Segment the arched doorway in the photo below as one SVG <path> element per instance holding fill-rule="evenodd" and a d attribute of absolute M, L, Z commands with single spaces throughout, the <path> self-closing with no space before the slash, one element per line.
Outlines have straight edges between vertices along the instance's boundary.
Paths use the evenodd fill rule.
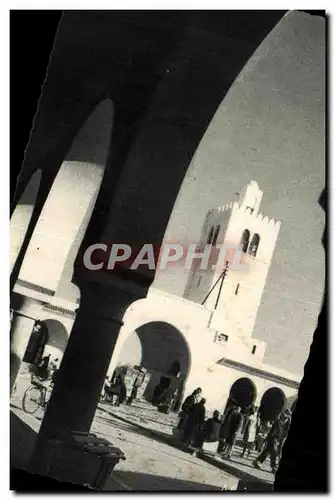
<path fill-rule="evenodd" d="M 61 322 L 53 319 L 50 319 L 42 321 L 37 320 L 33 328 L 23 359 L 23 363 L 33 364 L 37 364 L 44 355 L 50 354 L 52 359 L 58 359 L 60 362 L 66 347 L 68 339 L 68 334 L 66 329 Z"/>
<path fill-rule="evenodd" d="M 242 377 L 244 378 L 240 378 L 234 382 L 230 389 L 229 396 L 225 410 L 225 413 L 230 410 L 233 406 L 240 406 L 243 412 L 247 411 L 254 403 L 256 399 L 257 395 L 257 390 L 255 385 L 253 381 L 246 377 Z"/>
<path fill-rule="evenodd" d="M 284 393 L 281 389 L 276 387 L 272 387 L 265 392 L 262 397 L 259 411 L 261 420 L 265 422 L 270 422 L 274 421 L 281 412 L 285 409 L 287 402 L 286 397 Z"/>
<path fill-rule="evenodd" d="M 68 333 L 64 325 L 60 321 L 52 319 L 48 319 L 41 322 L 46 328 L 48 333 L 47 340 L 44 349 L 44 354 L 50 354 L 52 359 L 57 359 L 60 361 L 65 351 L 68 340 Z"/>
<path fill-rule="evenodd" d="M 172 392 L 177 391 L 174 408 L 178 408 L 183 396 L 185 383 L 190 369 L 190 351 L 183 335 L 177 328 L 166 322 L 155 321 L 142 325 L 129 335 L 122 348 L 118 360 L 118 366 L 140 366 L 146 369 L 147 375 L 143 390 L 143 397 L 149 401 L 153 400 L 154 392 L 159 384 L 163 390 L 168 388 Z"/>

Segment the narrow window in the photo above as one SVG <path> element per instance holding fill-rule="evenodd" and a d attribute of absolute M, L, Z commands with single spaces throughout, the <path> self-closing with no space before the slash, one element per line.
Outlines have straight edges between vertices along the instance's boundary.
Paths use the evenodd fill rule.
<path fill-rule="evenodd" d="M 253 345 L 252 352 L 252 354 L 255 354 L 257 346 L 255 345 Z"/>
<path fill-rule="evenodd" d="M 211 244 L 213 239 L 214 230 L 214 226 L 212 226 L 209 233 L 207 240 L 207 244 Z"/>
<path fill-rule="evenodd" d="M 215 229 L 214 235 L 212 243 L 213 246 L 215 246 L 217 241 L 220 229 L 220 225 L 218 225 Z"/>
<path fill-rule="evenodd" d="M 248 252 L 251 256 L 255 257 L 256 256 L 260 240 L 260 238 L 259 234 L 255 233 L 252 238 L 249 248 Z"/>
<path fill-rule="evenodd" d="M 246 228 L 243 232 L 241 239 L 239 248 L 243 251 L 242 252 L 246 253 L 249 245 L 250 233 L 251 232 L 247 229 Z"/>

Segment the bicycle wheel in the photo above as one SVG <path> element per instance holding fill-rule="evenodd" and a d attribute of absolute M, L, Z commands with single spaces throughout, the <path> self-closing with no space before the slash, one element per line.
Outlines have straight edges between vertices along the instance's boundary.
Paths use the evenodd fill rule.
<path fill-rule="evenodd" d="M 25 412 L 29 414 L 33 414 L 36 412 L 40 405 L 41 397 L 41 391 L 38 387 L 31 386 L 25 391 L 22 402 L 22 406 Z"/>

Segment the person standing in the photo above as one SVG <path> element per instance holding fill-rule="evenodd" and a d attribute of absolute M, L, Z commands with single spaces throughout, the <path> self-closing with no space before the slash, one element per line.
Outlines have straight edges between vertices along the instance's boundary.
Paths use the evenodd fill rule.
<path fill-rule="evenodd" d="M 133 400 L 137 398 L 138 389 L 142 386 L 145 376 L 145 374 L 142 369 L 141 367 L 139 370 L 139 372 L 134 382 L 132 390 L 130 395 L 128 399 L 127 400 L 127 404 L 130 405 L 132 404 Z"/>
<path fill-rule="evenodd" d="M 201 394 L 202 394 L 202 389 L 199 387 L 190 395 L 187 397 L 182 405 L 181 410 L 179 423 L 178 423 L 177 428 L 177 430 L 178 428 L 181 432 L 186 421 L 187 417 L 189 411 L 192 406 L 199 402 Z"/>
<path fill-rule="evenodd" d="M 199 433 L 198 442 L 200 449 L 204 442 L 209 443 L 214 443 L 219 441 L 219 435 L 221 426 L 220 415 L 219 411 L 215 410 L 213 413 L 213 417 L 206 420 L 203 427 Z"/>
<path fill-rule="evenodd" d="M 244 430 L 243 439 L 244 446 L 241 455 L 242 459 L 243 458 L 247 450 L 249 456 L 251 451 L 253 448 L 255 443 L 258 420 L 257 416 L 255 412 L 252 412 L 249 417 Z"/>
<path fill-rule="evenodd" d="M 227 443 L 226 443 L 228 435 L 229 427 L 229 420 L 231 416 L 235 410 L 235 406 L 231 407 L 224 416 L 223 419 L 219 433 L 219 442 L 218 446 L 217 451 L 218 454 L 223 455 L 225 452 L 227 447 Z"/>
<path fill-rule="evenodd" d="M 265 445 L 261 453 L 253 463 L 254 467 L 259 468 L 261 464 L 265 461 L 268 456 L 270 456 L 270 461 L 271 465 L 272 473 L 275 473 L 277 468 L 277 461 L 279 446 L 279 444 L 282 438 L 282 422 L 280 417 L 278 417 L 273 424 L 265 441 Z"/>
<path fill-rule="evenodd" d="M 278 462 L 280 461 L 282 453 L 283 446 L 286 440 L 289 430 L 291 423 L 291 412 L 288 408 L 283 412 L 281 420 L 282 424 L 282 429 L 281 438 L 279 442 L 278 449 Z"/>
<path fill-rule="evenodd" d="M 59 361 L 58 358 L 56 358 L 50 362 L 50 368 L 51 380 L 53 384 L 55 383 L 56 373 L 57 375 L 59 365 Z"/>
<path fill-rule="evenodd" d="M 229 419 L 228 428 L 228 433 L 226 441 L 227 447 L 226 452 L 228 460 L 230 459 L 232 452 L 237 436 L 242 424 L 243 418 L 241 413 L 241 409 L 238 405 L 232 413 Z"/>
<path fill-rule="evenodd" d="M 206 412 L 205 407 L 206 399 L 202 398 L 199 403 L 196 403 L 189 408 L 184 426 L 182 440 L 186 445 L 190 445 L 193 441 L 199 434 L 204 424 Z"/>

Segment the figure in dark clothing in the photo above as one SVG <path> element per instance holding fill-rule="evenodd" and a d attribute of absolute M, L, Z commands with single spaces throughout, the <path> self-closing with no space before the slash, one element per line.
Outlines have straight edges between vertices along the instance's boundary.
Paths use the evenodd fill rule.
<path fill-rule="evenodd" d="M 127 404 L 130 405 L 132 404 L 133 400 L 137 398 L 138 389 L 142 386 L 144 380 L 145 374 L 142 370 L 141 368 L 134 382 L 134 384 L 130 395 L 128 399 L 127 400 Z"/>
<path fill-rule="evenodd" d="M 270 454 L 270 460 L 272 472 L 275 473 L 277 468 L 277 459 L 279 447 L 282 437 L 282 433 L 283 429 L 282 422 L 280 417 L 278 417 L 273 424 L 265 441 L 265 445 L 262 452 L 258 457 L 253 463 L 256 468 L 260 468 L 260 463 L 261 465 Z"/>
<path fill-rule="evenodd" d="M 202 389 L 201 388 L 197 388 L 192 394 L 187 397 L 182 405 L 181 409 L 180 418 L 177 428 L 182 431 L 187 418 L 188 413 L 191 407 L 198 402 L 202 393 Z"/>
<path fill-rule="evenodd" d="M 219 435 L 221 427 L 220 414 L 218 410 L 214 410 L 213 417 L 206 420 L 199 434 L 197 441 L 198 446 L 201 448 L 204 442 L 209 443 L 213 443 L 219 441 Z"/>
<path fill-rule="evenodd" d="M 164 391 L 164 387 L 160 384 L 157 384 L 154 390 L 152 400 L 152 404 L 155 406 L 159 405 L 161 398 L 162 395 Z"/>
<path fill-rule="evenodd" d="M 109 389 L 113 397 L 113 404 L 116 406 L 120 406 L 120 404 L 123 404 L 126 399 L 127 393 L 127 391 L 125 383 L 121 375 L 117 375 L 114 380 L 114 381 L 113 385 Z"/>
<path fill-rule="evenodd" d="M 193 440 L 199 435 L 199 432 L 202 428 L 204 424 L 205 420 L 205 416 L 206 412 L 205 407 L 206 399 L 202 398 L 199 403 L 195 403 L 188 411 L 186 420 L 184 425 L 182 441 L 188 445 L 192 444 Z"/>
<path fill-rule="evenodd" d="M 221 426 L 219 434 L 219 442 L 217 450 L 217 453 L 221 455 L 226 451 L 228 445 L 227 444 L 227 440 L 229 429 L 229 421 L 231 416 L 235 409 L 235 405 L 234 407 L 230 408 L 224 416 Z"/>
<path fill-rule="evenodd" d="M 162 413 L 169 414 L 172 409 L 177 394 L 177 390 L 173 391 L 172 390 L 168 388 L 163 391 L 163 392 L 160 398 L 160 400 L 158 404 L 158 411 Z"/>
<path fill-rule="evenodd" d="M 126 401 L 127 397 L 127 388 L 124 380 L 121 376 L 120 379 L 120 386 L 119 399 L 118 403 L 119 405 L 124 403 Z"/>
<path fill-rule="evenodd" d="M 50 354 L 44 356 L 41 361 L 38 365 L 33 371 L 34 374 L 39 378 L 43 380 L 47 379 L 49 375 L 49 370 Z"/>
<path fill-rule="evenodd" d="M 238 405 L 230 416 L 228 426 L 228 434 L 226 440 L 227 447 L 226 450 L 227 458 L 230 458 L 233 450 L 238 432 L 240 429 L 243 421 L 243 417 L 241 413 L 241 409 Z"/>
<path fill-rule="evenodd" d="M 289 430 L 291 423 L 291 411 L 288 409 L 283 412 L 283 413 L 281 417 L 282 429 L 281 438 L 278 445 L 278 462 L 280 461 L 282 453 L 283 446 L 286 440 Z"/>

